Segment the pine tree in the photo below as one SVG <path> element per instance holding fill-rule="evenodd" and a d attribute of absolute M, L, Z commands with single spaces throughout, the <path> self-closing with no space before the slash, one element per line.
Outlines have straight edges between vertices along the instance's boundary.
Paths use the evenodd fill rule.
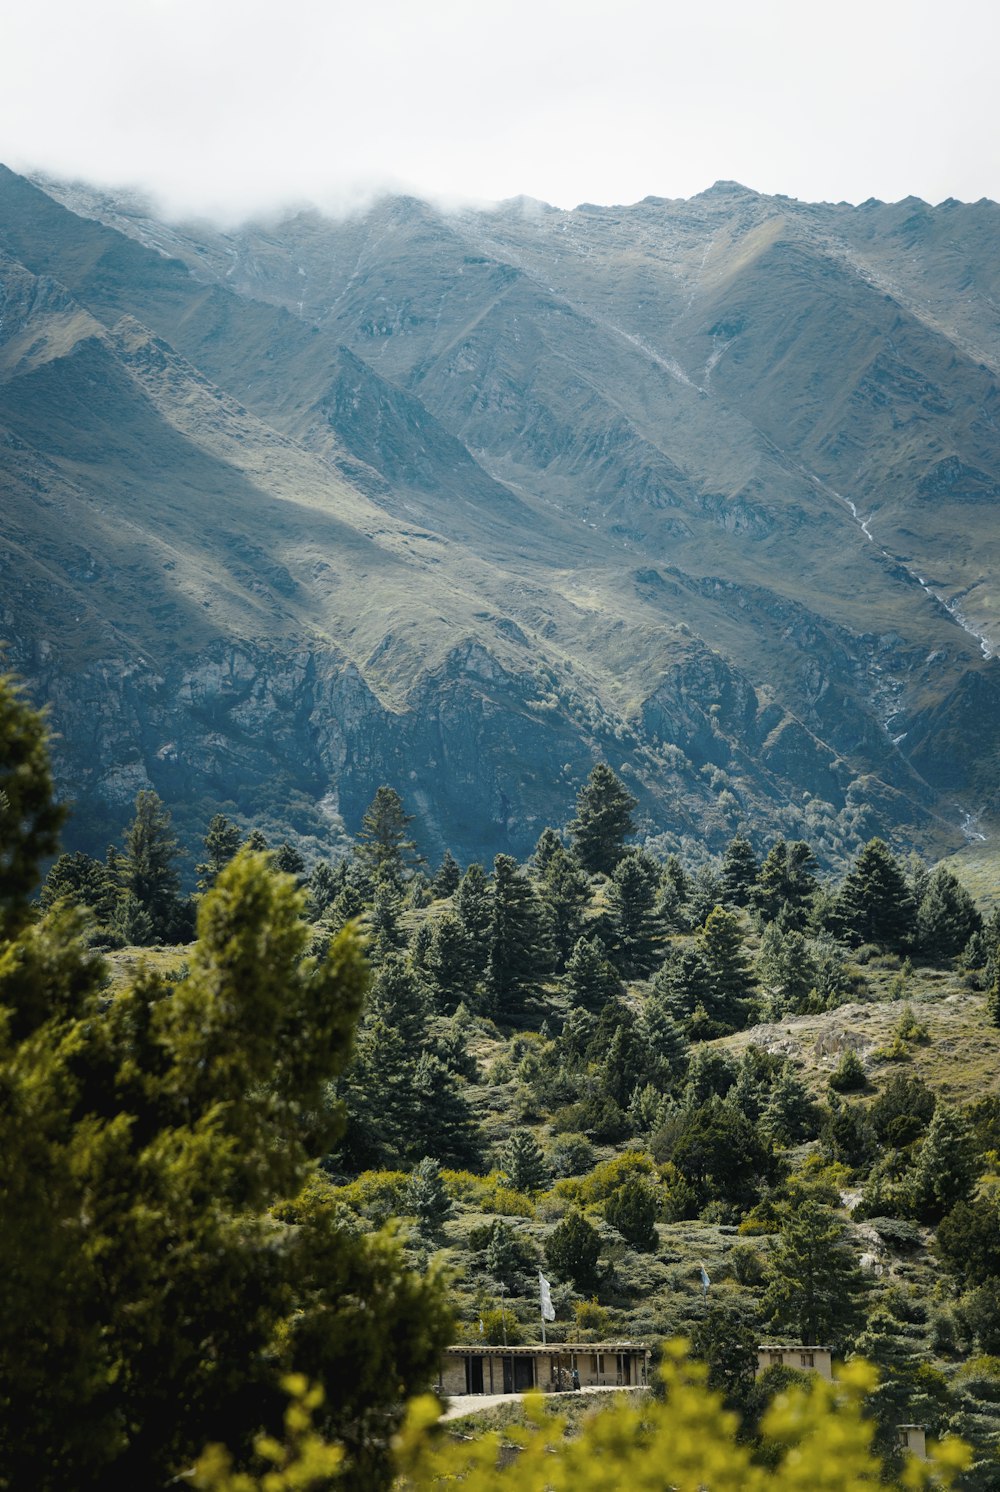
<path fill-rule="evenodd" d="M 751 894 L 760 873 L 760 867 L 749 840 L 741 835 L 737 835 L 730 842 L 725 852 L 721 867 L 721 878 L 724 900 L 728 905 L 743 908 L 750 904 Z"/>
<path fill-rule="evenodd" d="M 155 792 L 141 789 L 135 800 L 135 816 L 126 833 L 124 853 L 117 864 L 123 892 L 132 894 L 149 918 L 153 934 L 150 941 L 168 940 L 176 926 L 180 915 L 179 888 L 181 884 L 174 864 L 182 852 L 172 831 L 170 815 Z"/>
<path fill-rule="evenodd" d="M 958 1203 L 967 1202 L 974 1192 L 979 1176 L 981 1161 L 970 1126 L 961 1114 L 951 1106 L 938 1103 L 918 1156 L 912 1182 L 913 1205 L 918 1217 L 928 1222 L 938 1222 Z"/>
<path fill-rule="evenodd" d="M 492 909 L 492 892 L 482 866 L 474 862 L 466 870 L 455 896 L 455 911 L 467 934 L 477 977 L 481 977 L 485 971 L 489 953 L 489 938 Z"/>
<path fill-rule="evenodd" d="M 399 893 L 395 884 L 389 880 L 380 880 L 377 884 L 367 919 L 370 939 L 369 954 L 374 965 L 381 965 L 391 954 L 399 952 L 405 945 L 406 939 L 400 921 L 401 910 Z"/>
<path fill-rule="evenodd" d="M 568 827 L 576 857 L 587 872 L 611 874 L 624 851 L 625 840 L 636 832 L 632 812 L 638 803 L 607 764 L 598 762 L 592 770 L 587 783 L 577 794 L 577 814 Z"/>
<path fill-rule="evenodd" d="M 428 1012 L 426 998 L 421 982 L 398 954 L 389 954 L 377 972 L 368 1001 L 367 1014 L 392 1026 L 400 1035 L 405 1047 L 415 1062 L 426 1041 Z"/>
<path fill-rule="evenodd" d="M 524 1272 L 523 1250 L 513 1228 L 502 1219 L 497 1219 L 492 1226 L 484 1260 L 489 1274 L 507 1289 L 511 1289 L 520 1282 Z"/>
<path fill-rule="evenodd" d="M 285 840 L 272 852 L 271 861 L 274 870 L 279 873 L 291 875 L 297 879 L 301 878 L 305 869 L 305 862 L 303 857 L 297 849 Z"/>
<path fill-rule="evenodd" d="M 550 1233 L 545 1243 L 545 1256 L 549 1268 L 559 1280 L 569 1282 L 580 1292 L 586 1294 L 596 1291 L 600 1282 L 598 1263 L 601 1247 L 599 1234 L 587 1221 L 579 1210 L 573 1209 Z"/>
<path fill-rule="evenodd" d="M 750 961 L 747 954 L 739 914 L 717 905 L 709 915 L 698 935 L 697 949 L 708 972 L 710 987 L 710 998 L 707 1008 L 712 1019 L 735 1029 L 744 1024 L 753 983 Z"/>
<path fill-rule="evenodd" d="M 0 936 L 11 936 L 29 917 L 30 896 L 36 885 L 40 861 L 57 852 L 58 832 L 66 813 L 56 804 L 47 750 L 47 731 L 41 716 L 26 705 L 21 687 L 8 675 L 0 675 Z"/>
<path fill-rule="evenodd" d="M 451 896 L 457 889 L 461 880 L 461 870 L 450 849 L 446 849 L 440 865 L 433 879 L 432 885 L 435 898 L 445 898 Z"/>
<path fill-rule="evenodd" d="M 339 888 L 337 874 L 326 860 L 320 860 L 314 866 L 308 881 L 308 907 L 311 918 L 318 922 L 326 914 Z"/>
<path fill-rule="evenodd" d="M 774 1021 L 787 1013 L 803 1013 L 808 1010 L 820 978 L 820 971 L 809 944 L 802 933 L 793 930 L 785 932 L 775 923 L 769 923 L 762 932 L 757 967 L 759 979 L 764 988 L 763 1016 Z"/>
<path fill-rule="evenodd" d="M 604 1210 L 606 1219 L 632 1247 L 650 1253 L 657 1248 L 658 1240 L 655 1224 L 659 1213 L 659 1199 L 654 1188 L 638 1175 L 633 1175 L 607 1199 Z"/>
<path fill-rule="evenodd" d="M 482 1156 L 482 1136 L 457 1077 L 437 1055 L 424 1050 L 419 1056 L 412 1076 L 413 1121 L 404 1153 L 424 1153 L 432 1155 L 446 1167 L 461 1169 L 478 1166 Z"/>
<path fill-rule="evenodd" d="M 834 916 L 838 926 L 852 944 L 871 943 L 895 951 L 903 950 L 913 933 L 916 907 L 902 866 L 881 839 L 873 838 L 859 853 L 850 872 L 844 879 L 834 905 Z"/>
<path fill-rule="evenodd" d="M 426 972 L 432 988 L 436 1008 L 442 1013 L 451 1013 L 463 1001 L 473 1006 L 477 1003 L 478 974 L 481 963 L 464 924 L 456 915 L 446 914 L 434 926 L 432 940 L 426 956 Z"/>
<path fill-rule="evenodd" d="M 970 895 L 946 866 L 938 866 L 931 875 L 916 914 L 915 942 L 920 953 L 926 958 L 947 958 L 961 953 L 974 932 L 982 929 L 982 919 Z"/>
<path fill-rule="evenodd" d="M 663 931 L 657 911 L 660 870 L 655 861 L 641 850 L 630 850 L 620 857 L 612 872 L 606 896 L 607 919 L 611 937 L 610 953 L 615 965 L 626 978 L 643 977 L 651 973 L 662 957 Z"/>
<path fill-rule="evenodd" d="M 783 1146 L 794 1145 L 815 1137 L 818 1129 L 818 1112 L 807 1088 L 790 1064 L 785 1062 L 772 1088 L 760 1120 L 761 1131 L 774 1143 Z"/>
<path fill-rule="evenodd" d="M 485 979 L 486 999 L 495 1017 L 504 1021 L 517 1020 L 523 1017 L 530 1002 L 537 997 L 543 979 L 552 966 L 552 951 L 547 939 L 542 910 L 531 883 L 512 857 L 501 854 L 495 860 L 488 942 L 488 958 Z"/>
<path fill-rule="evenodd" d="M 646 1044 L 655 1065 L 656 1079 L 662 1089 L 674 1088 L 682 1079 L 688 1063 L 689 1043 L 668 1005 L 661 987 L 654 986 L 643 1008 L 641 1020 Z"/>
<path fill-rule="evenodd" d="M 553 856 L 559 853 L 565 853 L 562 840 L 558 832 L 550 827 L 546 827 L 539 837 L 531 858 L 535 873 L 540 878 L 545 876 Z"/>
<path fill-rule="evenodd" d="M 538 892 L 547 916 L 549 929 L 556 956 L 556 972 L 561 973 L 584 928 L 584 913 L 590 899 L 590 884 L 576 862 L 557 842 L 546 860 L 544 871 L 539 873 Z"/>
<path fill-rule="evenodd" d="M 43 911 L 48 911 L 59 900 L 91 911 L 99 927 L 107 926 L 112 920 L 119 891 L 117 880 L 102 862 L 82 852 L 60 855 L 50 869 L 38 899 Z"/>
<path fill-rule="evenodd" d="M 800 930 L 805 926 L 811 902 L 818 888 L 814 872 L 816 861 L 810 846 L 803 841 L 787 842 L 780 838 L 768 853 L 751 896 L 751 903 L 763 922 L 774 922 L 781 916 L 786 929 Z"/>
<path fill-rule="evenodd" d="M 609 1000 L 617 999 L 623 991 L 622 981 L 606 956 L 603 943 L 597 938 L 580 937 L 567 960 L 562 986 L 571 1004 L 599 1014 Z"/>
<path fill-rule="evenodd" d="M 525 1129 L 516 1129 L 511 1134 L 500 1155 L 500 1167 L 509 1184 L 514 1190 L 528 1194 L 542 1189 L 549 1183 L 549 1175 L 541 1149 L 531 1132 Z"/>
<path fill-rule="evenodd" d="M 408 831 L 415 818 L 405 812 L 400 795 L 391 787 L 382 784 L 377 790 L 374 798 L 365 813 L 356 839 L 355 854 L 375 882 L 388 881 L 400 887 L 410 871 L 421 862 Z"/>
<path fill-rule="evenodd" d="M 803 1344 L 839 1346 L 861 1321 L 860 1302 L 865 1282 L 847 1242 L 845 1226 L 832 1208 L 806 1196 L 786 1217 L 770 1265 L 770 1284 L 763 1303 L 776 1326 L 794 1332 Z"/>
<path fill-rule="evenodd" d="M 444 1224 L 454 1211 L 454 1206 L 447 1192 L 439 1164 L 435 1159 L 426 1156 L 412 1168 L 404 1194 L 403 1205 L 417 1220 L 418 1229 L 425 1238 L 433 1239 L 439 1236 Z"/>

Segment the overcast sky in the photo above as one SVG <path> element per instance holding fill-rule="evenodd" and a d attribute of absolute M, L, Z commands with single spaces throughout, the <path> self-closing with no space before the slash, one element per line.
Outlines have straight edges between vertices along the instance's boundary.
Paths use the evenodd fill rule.
<path fill-rule="evenodd" d="M 4 77 L 0 95 L 0 160 L 17 169 L 37 167 L 106 184 L 142 184 L 169 210 L 237 214 L 306 199 L 333 206 L 388 186 L 442 198 L 495 199 L 523 193 L 563 206 L 694 194 L 721 177 L 811 200 L 1000 198 L 1000 157 L 995 78 L 1000 22 L 997 0 L 766 0 L 678 5 L 668 0 L 505 0 L 314 0 L 11 0 L 3 20 Z"/>

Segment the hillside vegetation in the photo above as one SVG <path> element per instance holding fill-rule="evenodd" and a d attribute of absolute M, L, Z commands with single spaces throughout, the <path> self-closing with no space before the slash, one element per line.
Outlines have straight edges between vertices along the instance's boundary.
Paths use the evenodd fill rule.
<path fill-rule="evenodd" d="M 949 869 L 899 861 L 879 839 L 868 843 L 841 879 L 821 881 L 808 844 L 778 840 L 760 862 L 744 837 L 693 869 L 630 844 L 634 800 L 608 767 L 598 766 L 578 795 L 576 815 L 562 832 L 546 829 L 527 864 L 501 854 L 489 872 L 446 855 L 433 874 L 418 861 L 410 817 L 393 789 L 378 789 L 350 858 L 307 869 L 289 848 L 250 844 L 304 884 L 315 957 L 352 921 L 364 930 L 374 975 L 349 1061 L 335 1083 L 346 1126 L 309 1184 L 309 1205 L 365 1238 L 399 1218 L 408 1261 L 418 1273 L 444 1268 L 459 1340 L 529 1342 L 539 1334 L 538 1269 L 550 1279 L 557 1312 L 549 1340 L 635 1339 L 655 1345 L 685 1334 L 755 1444 L 771 1381 L 754 1379 L 757 1343 L 768 1338 L 831 1345 L 839 1357 L 859 1353 L 879 1366 L 883 1381 L 864 1401 L 891 1464 L 898 1424 L 913 1421 L 972 1442 L 975 1460 L 958 1485 L 984 1491 L 996 1482 L 1000 1444 L 1000 1217 L 1000 916 L 984 916 Z M 126 913 L 155 940 L 155 914 L 169 927 L 186 914 L 176 879 L 138 896 L 137 849 L 168 862 L 174 846 L 164 816 L 144 798 L 121 857 L 109 864 L 66 856 L 50 871 L 42 902 L 117 877 L 109 916 L 91 936 L 113 941 Z M 111 989 L 190 977 L 184 947 L 111 953 Z M 205 895 L 239 844 L 239 831 L 221 816 L 213 821 L 200 871 Z"/>

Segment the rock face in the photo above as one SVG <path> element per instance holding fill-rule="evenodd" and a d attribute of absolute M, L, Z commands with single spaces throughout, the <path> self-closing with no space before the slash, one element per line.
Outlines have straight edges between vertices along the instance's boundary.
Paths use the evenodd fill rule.
<path fill-rule="evenodd" d="M 130 202 L 56 183 L 32 183 L 0 168 L 0 463 L 0 637 L 53 721 L 60 774 L 77 805 L 70 840 L 97 851 L 118 831 L 138 787 L 156 786 L 192 844 L 219 808 L 320 853 L 336 852 L 383 780 L 417 812 L 426 853 L 525 853 L 546 823 L 563 823 L 594 757 L 607 758 L 639 796 L 644 829 L 666 849 L 696 836 L 718 849 L 738 827 L 808 837 L 832 860 L 874 832 L 943 849 L 966 815 L 995 811 L 1000 718 L 996 568 L 1000 562 L 1000 327 L 995 204 L 809 206 L 723 184 L 692 200 L 562 212 L 526 202 L 448 215 L 408 198 L 383 201 L 362 217 L 335 223 L 310 214 L 230 233 L 155 222 Z"/>

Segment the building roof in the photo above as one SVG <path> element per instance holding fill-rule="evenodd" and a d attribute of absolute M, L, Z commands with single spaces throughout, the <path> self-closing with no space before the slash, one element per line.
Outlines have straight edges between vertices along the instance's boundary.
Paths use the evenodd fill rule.
<path fill-rule="evenodd" d="M 833 1352 L 833 1348 L 822 1344 L 800 1343 L 789 1344 L 773 1343 L 763 1343 L 758 1345 L 757 1351 L 778 1351 L 795 1352 L 810 1351 Z"/>
<path fill-rule="evenodd" d="M 505 1356 L 574 1352 L 578 1353 L 645 1352 L 649 1350 L 647 1344 L 628 1341 L 594 1342 L 553 1342 L 504 1346 L 474 1342 L 452 1344 L 444 1350 L 449 1353 L 465 1355 L 473 1354 Z"/>

